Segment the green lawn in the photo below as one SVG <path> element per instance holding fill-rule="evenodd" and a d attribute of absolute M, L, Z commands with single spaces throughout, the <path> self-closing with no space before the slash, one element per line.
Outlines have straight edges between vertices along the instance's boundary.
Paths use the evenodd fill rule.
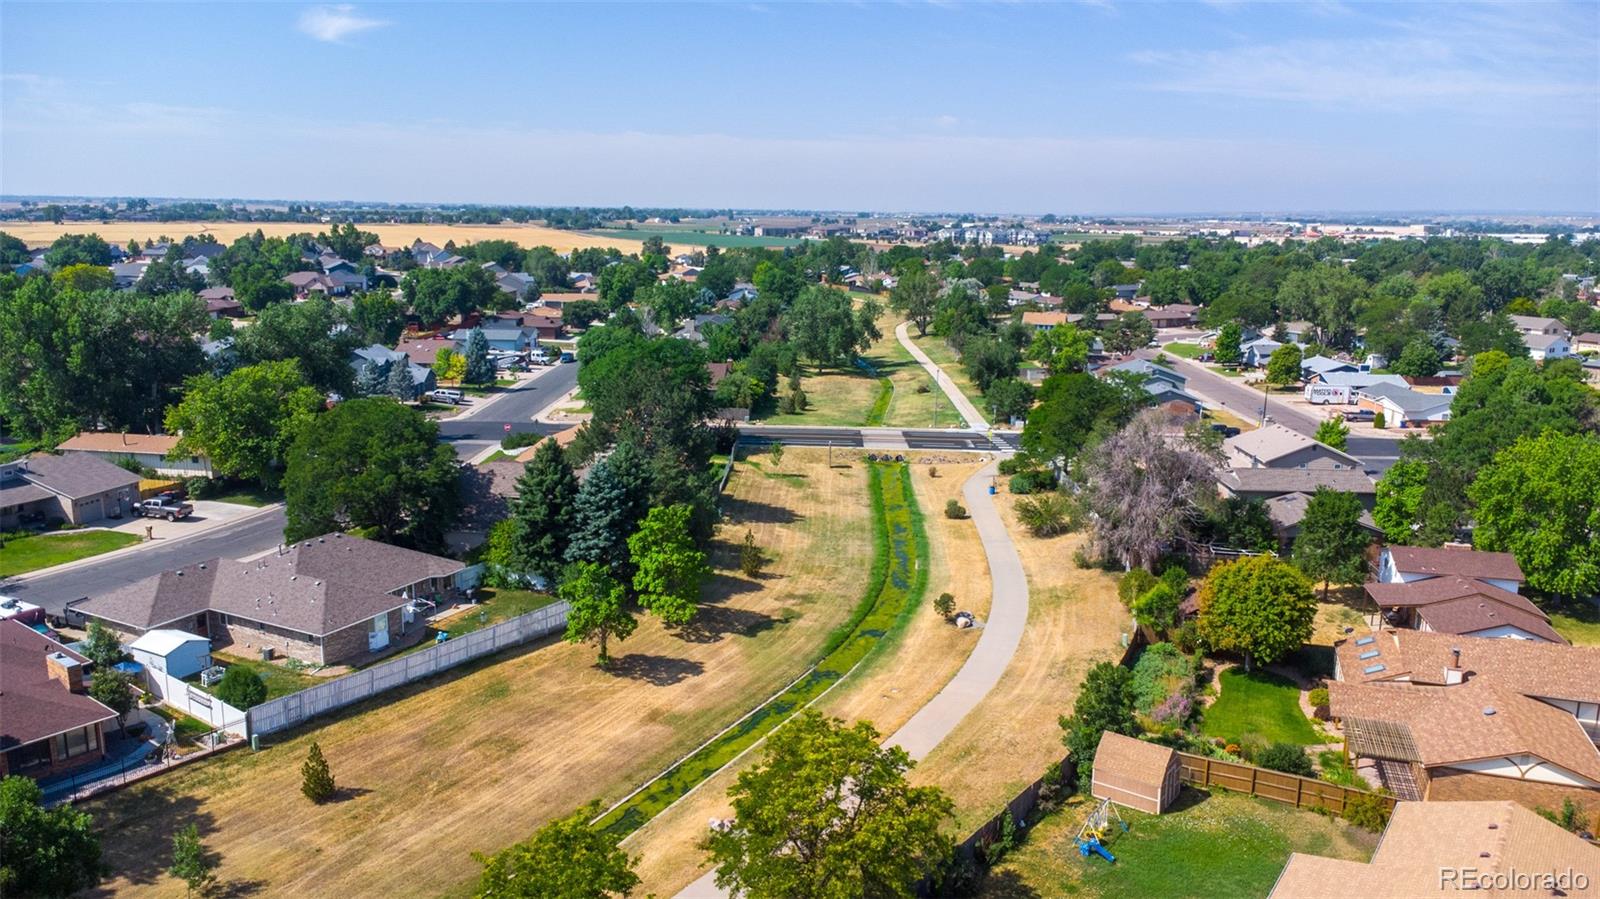
<path fill-rule="evenodd" d="M 0 578 L 33 571 L 97 555 L 138 543 L 140 539 L 137 535 L 101 530 L 87 530 L 34 535 L 6 540 L 0 548 Z"/>
<path fill-rule="evenodd" d="M 198 719 L 166 706 L 152 706 L 147 710 L 174 724 L 174 740 L 181 744 L 192 743 L 212 730 L 209 725 Z"/>
<path fill-rule="evenodd" d="M 1130 830 L 1124 833 L 1114 827 L 1106 846 L 1117 859 L 1114 865 L 1097 856 L 1081 857 L 1073 841 L 1089 808 L 1087 802 L 1066 807 L 1040 822 L 1029 835 L 1027 842 L 992 871 L 981 895 L 993 899 L 1072 895 L 1100 897 L 1259 897 L 1268 894 L 1292 851 L 1363 862 L 1369 860 L 1378 838 L 1334 818 L 1239 794 L 1205 793 L 1186 787 L 1173 809 L 1158 817 L 1121 809 Z"/>
<path fill-rule="evenodd" d="M 1163 351 L 1172 355 L 1187 359 L 1197 359 L 1205 350 L 1197 344 L 1180 342 L 1174 342 L 1164 345 Z"/>
<path fill-rule="evenodd" d="M 1546 607 L 1554 629 L 1574 645 L 1593 646 L 1600 646 L 1600 609 L 1592 601 L 1577 600 L 1558 606 Z"/>
<path fill-rule="evenodd" d="M 223 653 L 213 652 L 213 659 L 226 667 L 240 667 L 255 673 L 262 679 L 267 688 L 267 698 L 272 699 L 297 692 L 326 681 L 327 679 L 291 670 L 281 664 L 248 659 Z M 214 692 L 216 688 L 200 686 L 198 675 L 190 679 L 194 685 L 208 692 Z"/>
<path fill-rule="evenodd" d="M 1303 745 L 1314 745 L 1322 741 L 1298 704 L 1299 688 L 1291 681 L 1277 675 L 1257 670 L 1247 674 L 1239 667 L 1223 671 L 1220 680 L 1220 696 L 1205 712 L 1202 730 L 1204 734 L 1234 742 L 1247 733 L 1259 734 L 1270 742 L 1285 742 Z"/>
<path fill-rule="evenodd" d="M 281 490 L 269 490 L 257 484 L 245 483 L 225 486 L 220 493 L 206 495 L 200 498 L 205 500 L 259 507 L 284 501 Z"/>
<path fill-rule="evenodd" d="M 955 352 L 942 338 L 930 334 L 922 338 L 913 338 L 913 342 L 942 370 L 946 378 L 982 412 L 985 408 L 985 402 L 982 394 L 971 381 Z"/>
<path fill-rule="evenodd" d="M 878 324 L 883 336 L 859 357 L 866 365 L 839 369 L 805 368 L 802 383 L 809 404 L 804 412 L 791 415 L 778 414 L 772 402 L 756 414 L 759 421 L 772 424 L 860 427 L 950 427 L 961 423 L 947 398 L 940 392 L 930 376 L 893 335 L 900 319 L 888 314 Z"/>
<path fill-rule="evenodd" d="M 531 612 L 557 601 L 554 595 L 519 589 L 480 588 L 477 595 L 483 600 L 478 607 L 452 617 L 441 623 L 441 629 L 449 632 L 452 637 L 458 637 L 499 622 Z"/>

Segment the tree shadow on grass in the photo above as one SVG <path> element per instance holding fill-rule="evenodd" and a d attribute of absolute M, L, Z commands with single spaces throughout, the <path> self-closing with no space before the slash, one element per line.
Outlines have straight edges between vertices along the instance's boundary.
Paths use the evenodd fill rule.
<path fill-rule="evenodd" d="M 789 508 L 753 500 L 727 497 L 724 502 L 723 510 L 726 518 L 732 527 L 757 523 L 778 524 L 792 524 L 801 521 L 802 517 Z"/>
<path fill-rule="evenodd" d="M 327 801 L 332 804 L 339 804 L 359 798 L 372 792 L 369 788 L 354 786 L 342 786 L 336 788 L 334 795 Z"/>
<path fill-rule="evenodd" d="M 735 596 L 759 592 L 763 587 L 755 580 L 721 572 L 714 572 L 707 580 L 701 592 L 703 604 L 720 604 Z"/>
<path fill-rule="evenodd" d="M 655 686 L 670 686 L 704 673 L 704 665 L 697 661 L 651 654 L 631 653 L 623 657 L 612 659 L 605 671 L 614 676 L 643 681 Z"/>
<path fill-rule="evenodd" d="M 780 622 L 778 618 L 752 610 L 702 605 L 694 620 L 672 631 L 680 638 L 689 643 L 706 644 L 718 642 L 729 635 L 753 637 L 769 629 Z"/>
<path fill-rule="evenodd" d="M 996 899 L 1039 899 L 1042 894 L 1023 880 L 1020 874 L 1013 870 L 1005 869 L 988 873 L 984 878 L 982 895 Z"/>
<path fill-rule="evenodd" d="M 194 823 L 202 841 L 215 831 L 215 820 L 211 814 L 200 810 L 200 800 L 194 796 L 178 794 L 168 788 L 143 788 L 136 786 L 78 806 L 93 816 L 95 828 L 102 840 L 103 861 L 111 878 L 124 878 L 132 884 L 147 885 L 159 883 L 171 877 L 166 871 L 172 865 L 172 836 L 182 828 Z M 114 896 L 114 891 L 103 885 L 83 895 L 105 897 Z"/>
<path fill-rule="evenodd" d="M 241 899 L 264 894 L 266 887 L 265 881 L 244 879 L 225 879 L 220 881 L 211 889 L 205 895 L 213 899 Z"/>

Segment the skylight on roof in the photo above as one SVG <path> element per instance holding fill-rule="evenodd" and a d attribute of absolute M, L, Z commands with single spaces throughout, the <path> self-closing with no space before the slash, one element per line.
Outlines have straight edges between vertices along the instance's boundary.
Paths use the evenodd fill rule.
<path fill-rule="evenodd" d="M 1357 658 L 1361 660 L 1366 660 L 1378 657 L 1381 654 L 1379 650 L 1374 649 L 1361 653 Z"/>
<path fill-rule="evenodd" d="M 1369 675 L 1378 673 L 1386 670 L 1386 665 L 1379 663 L 1368 666 L 1363 669 L 1363 673 Z"/>
<path fill-rule="evenodd" d="M 1375 642 L 1375 637 L 1369 635 L 1357 639 L 1354 643 L 1358 646 L 1362 646 L 1369 645 Z"/>

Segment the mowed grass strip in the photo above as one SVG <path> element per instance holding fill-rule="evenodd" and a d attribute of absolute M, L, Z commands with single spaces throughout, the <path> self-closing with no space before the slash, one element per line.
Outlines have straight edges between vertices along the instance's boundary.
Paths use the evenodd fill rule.
<path fill-rule="evenodd" d="M 103 530 L 86 531 L 36 535 L 7 539 L 0 549 L 0 577 L 16 575 L 94 556 L 138 543 L 141 539 L 135 535 Z"/>
<path fill-rule="evenodd" d="M 1293 851 L 1365 863 L 1376 846 L 1377 836 L 1352 827 L 1337 819 L 1242 794 L 1206 793 L 1185 787 L 1175 807 L 1159 817 L 1119 808 L 1130 829 L 1124 833 L 1113 827 L 1106 846 L 1117 859 L 1114 865 L 1097 856 L 1082 857 L 1074 845 L 1076 834 L 1091 806 L 1086 802 L 1067 806 L 1038 823 L 1021 846 L 990 873 L 981 895 L 989 899 L 1069 895 L 1100 897 L 1233 897 L 1266 896 Z"/>
<path fill-rule="evenodd" d="M 1237 667 L 1222 672 L 1219 678 L 1220 696 L 1204 713 L 1202 733 L 1234 742 L 1247 733 L 1259 734 L 1270 742 L 1286 742 L 1301 745 L 1315 745 L 1322 741 L 1299 705 L 1299 689 L 1295 683 L 1281 676 L 1260 670 L 1247 673 Z"/>
<path fill-rule="evenodd" d="M 633 795 L 596 820 L 596 824 L 620 839 L 633 832 L 767 735 L 795 713 L 809 705 L 863 661 L 904 616 L 917 606 L 927 581 L 927 541 L 906 464 L 885 465 L 873 463 L 868 466 L 875 552 L 865 591 L 852 617 L 830 636 L 816 667 Z"/>
<path fill-rule="evenodd" d="M 463 666 L 433 680 L 398 690 L 270 741 L 260 753 L 241 748 L 88 802 L 111 872 L 107 896 L 177 896 L 183 889 L 164 872 L 171 862 L 171 833 L 192 822 L 221 861 L 218 873 L 224 884 L 249 885 L 260 896 L 468 896 L 481 868 L 471 853 L 493 853 L 594 800 L 612 804 L 747 712 L 754 698 L 772 695 L 794 680 L 852 611 L 855 595 L 840 595 L 840 584 L 858 585 L 872 558 L 866 469 L 861 465 L 827 467 L 825 450 L 794 446 L 784 454 L 784 478 L 767 478 L 738 464 L 722 500 L 727 523 L 711 546 L 714 573 L 695 623 L 670 631 L 646 614 L 635 634 L 615 648 L 611 670 L 595 668 L 595 646 L 546 642 L 518 648 Z M 300 796 L 301 766 L 311 740 L 318 741 L 343 792 L 337 802 L 317 807 Z M 748 529 L 773 560 L 757 579 L 738 572 L 739 547 Z"/>

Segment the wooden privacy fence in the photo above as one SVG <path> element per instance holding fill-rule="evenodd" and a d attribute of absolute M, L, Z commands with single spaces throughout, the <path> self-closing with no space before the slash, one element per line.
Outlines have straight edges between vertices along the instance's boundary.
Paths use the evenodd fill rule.
<path fill-rule="evenodd" d="M 1347 799 L 1354 796 L 1375 796 L 1391 811 L 1397 801 L 1392 797 L 1314 779 L 1238 763 L 1229 762 L 1183 752 L 1178 752 L 1183 782 L 1200 787 L 1219 787 L 1304 808 L 1323 807 L 1342 815 Z"/>
<path fill-rule="evenodd" d="M 295 726 L 317 715 L 323 714 L 446 670 L 476 658 L 539 638 L 565 628 L 568 609 L 566 601 L 559 601 L 531 612 L 422 650 L 409 653 L 371 667 L 253 707 L 247 713 L 250 736 L 268 734 Z"/>
<path fill-rule="evenodd" d="M 1020 827 L 1029 821 L 1038 804 L 1039 796 L 1044 784 L 1044 776 L 1041 777 L 1022 789 L 999 813 L 979 827 L 965 840 L 957 846 L 956 853 L 969 857 L 978 849 L 993 843 L 1000 837 L 1005 819 L 1009 814 Z M 1061 760 L 1060 764 L 1064 780 L 1064 789 L 1070 789 L 1074 779 L 1070 756 Z"/>

